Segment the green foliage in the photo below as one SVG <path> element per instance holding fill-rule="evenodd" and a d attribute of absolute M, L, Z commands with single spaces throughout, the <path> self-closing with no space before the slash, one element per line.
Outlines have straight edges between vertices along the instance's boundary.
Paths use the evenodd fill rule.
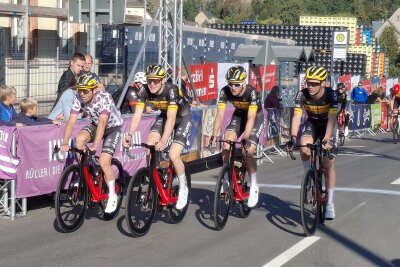
<path fill-rule="evenodd" d="M 196 2 L 196 0 L 185 0 L 183 4 L 183 16 L 185 20 L 194 22 L 195 20 L 196 15 L 198 14 L 200 10 L 200 6 L 199 3 Z"/>
<path fill-rule="evenodd" d="M 387 54 L 389 58 L 389 75 L 393 76 L 396 75 L 400 74 L 399 71 L 399 60 L 400 62 L 399 46 L 397 42 L 397 40 L 394 28 L 390 26 L 391 27 L 387 27 L 383 30 L 379 39 L 379 43 L 381 47 L 387 50 Z"/>
<path fill-rule="evenodd" d="M 282 20 L 283 24 L 293 25 L 297 25 L 299 23 L 299 19 L 301 12 L 301 7 L 296 0 L 289 0 L 283 4 L 280 10 L 279 14 L 279 18 Z"/>

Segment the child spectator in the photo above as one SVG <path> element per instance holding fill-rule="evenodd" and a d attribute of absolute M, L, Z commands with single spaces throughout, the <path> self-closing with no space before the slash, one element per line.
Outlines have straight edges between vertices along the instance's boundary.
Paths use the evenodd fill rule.
<path fill-rule="evenodd" d="M 61 123 L 62 122 L 54 120 L 54 121 L 44 117 L 37 117 L 38 107 L 37 101 L 32 98 L 25 98 L 20 102 L 20 106 L 21 112 L 16 116 L 15 121 L 16 122 L 21 123 L 28 126 L 35 125 L 50 124 L 52 123 L 57 125 L 58 127 Z"/>
<path fill-rule="evenodd" d="M 20 123 L 15 123 L 14 121 L 16 114 L 13 105 L 15 104 L 16 100 L 16 90 L 14 87 L 5 85 L 1 85 L 0 88 L 0 126 L 24 126 Z"/>

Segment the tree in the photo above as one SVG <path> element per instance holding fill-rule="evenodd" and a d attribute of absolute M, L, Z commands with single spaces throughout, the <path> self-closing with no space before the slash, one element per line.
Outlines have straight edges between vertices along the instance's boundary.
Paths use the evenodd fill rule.
<path fill-rule="evenodd" d="M 397 37 L 394 29 L 390 26 L 384 28 L 379 38 L 379 43 L 382 48 L 387 50 L 387 54 L 389 58 L 389 75 L 393 76 L 397 74 L 398 70 L 396 64 L 398 60 L 399 54 L 399 46 L 397 42 Z"/>
<path fill-rule="evenodd" d="M 195 0 L 186 0 L 183 5 L 183 16 L 185 20 L 194 22 L 195 20 L 196 15 L 199 13 L 199 9 L 197 7 Z"/>
<path fill-rule="evenodd" d="M 298 2 L 294 0 L 288 0 L 282 6 L 279 13 L 279 18 L 282 20 L 283 24 L 294 25 L 298 25 L 302 7 L 298 4 Z"/>

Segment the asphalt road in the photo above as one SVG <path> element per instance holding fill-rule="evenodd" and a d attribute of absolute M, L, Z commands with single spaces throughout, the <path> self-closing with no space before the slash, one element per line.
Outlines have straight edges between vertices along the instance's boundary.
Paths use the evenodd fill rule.
<path fill-rule="evenodd" d="M 264 163 L 259 166 L 258 178 L 261 189 L 259 204 L 246 219 L 238 218 L 234 209 L 223 231 L 216 231 L 211 217 L 214 185 L 219 169 L 207 171 L 192 176 L 193 185 L 191 203 L 187 214 L 182 223 L 174 225 L 167 222 L 163 213 L 159 216 L 147 235 L 141 238 L 131 237 L 126 226 L 124 204 L 118 218 L 108 222 L 100 220 L 95 209 L 88 212 L 83 226 L 74 233 L 60 233 L 55 225 L 54 209 L 50 198 L 44 197 L 28 199 L 28 216 L 14 221 L 0 219 L 0 266 L 222 266 L 400 266 L 400 208 L 400 185 L 393 184 L 400 176 L 400 145 L 391 143 L 391 135 L 387 133 L 375 137 L 367 136 L 361 139 L 353 139 L 341 148 L 336 166 L 338 180 L 335 195 L 336 218 L 319 227 L 313 237 L 305 237 L 301 226 L 299 208 L 299 186 L 303 172 L 303 166 L 299 160 L 295 161 L 277 156 L 272 157 L 275 163 Z"/>

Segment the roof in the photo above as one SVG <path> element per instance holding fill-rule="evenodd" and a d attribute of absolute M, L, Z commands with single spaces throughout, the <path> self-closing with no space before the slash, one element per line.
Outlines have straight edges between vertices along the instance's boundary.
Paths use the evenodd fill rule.
<path fill-rule="evenodd" d="M 211 12 L 207 11 L 202 11 L 207 18 L 210 19 L 216 18 Z"/>
<path fill-rule="evenodd" d="M 306 55 L 303 47 L 301 46 L 272 46 L 273 50 L 275 54 L 279 61 L 289 62 L 294 61 L 307 61 Z"/>
<path fill-rule="evenodd" d="M 234 54 L 234 58 L 245 60 L 253 60 L 259 53 L 262 47 L 263 46 L 257 45 L 248 45 L 240 44 L 237 49 L 236 49 Z"/>
<path fill-rule="evenodd" d="M 372 27 L 375 34 L 384 23 L 384 20 L 380 20 L 376 21 L 372 21 Z"/>

